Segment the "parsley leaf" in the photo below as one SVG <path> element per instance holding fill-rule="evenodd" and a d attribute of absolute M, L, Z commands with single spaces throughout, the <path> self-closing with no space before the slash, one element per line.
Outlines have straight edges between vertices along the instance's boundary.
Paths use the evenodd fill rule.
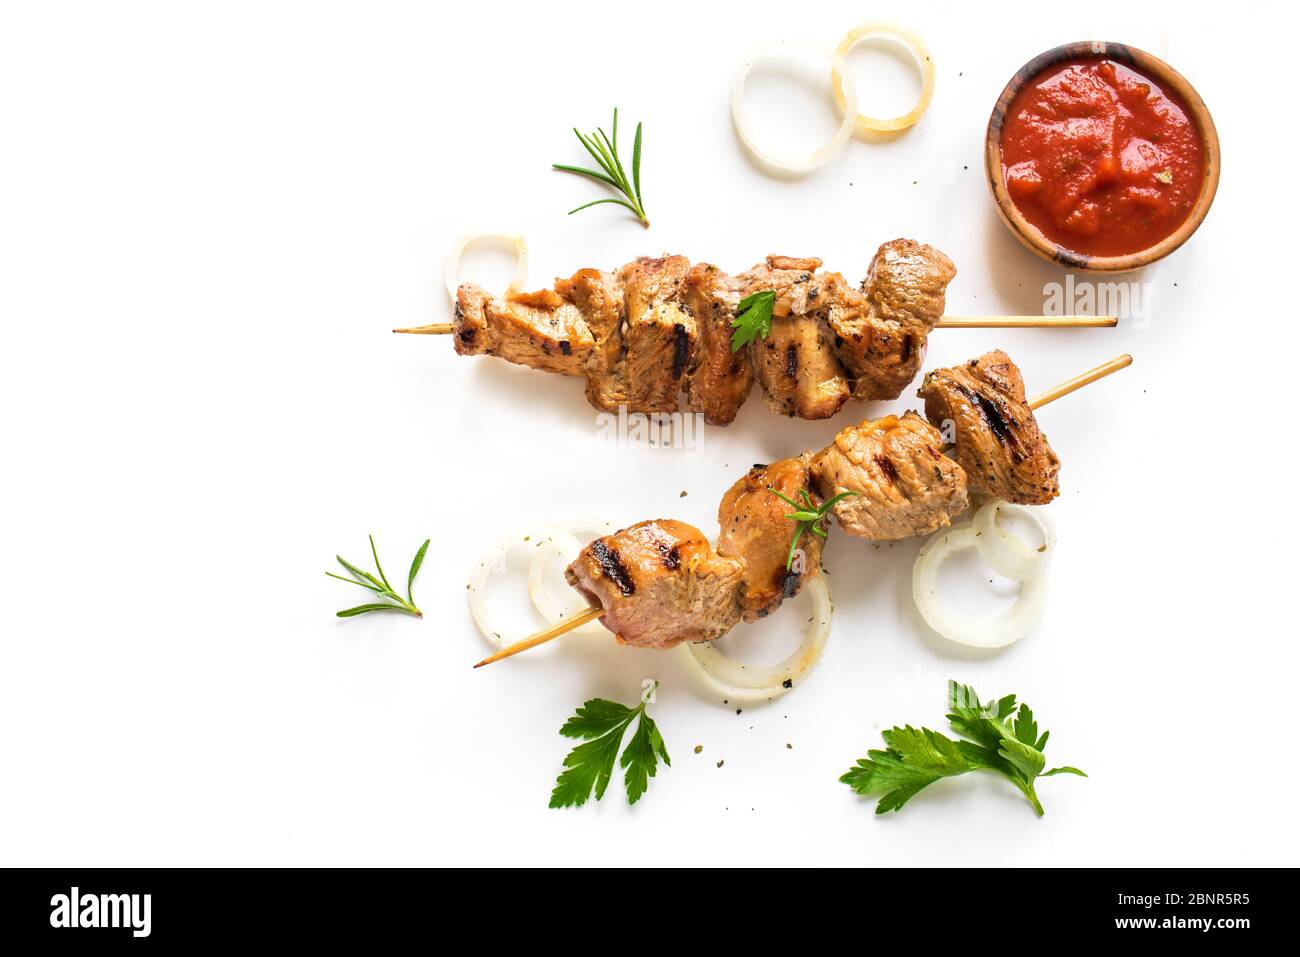
<path fill-rule="evenodd" d="M 1076 767 L 1062 766 L 1043 772 L 1048 732 L 1040 734 L 1030 707 L 1017 703 L 1014 694 L 983 705 L 972 688 L 949 681 L 949 723 L 965 740 L 956 740 L 926 728 L 896 727 L 882 734 L 888 750 L 873 750 L 839 779 L 862 795 L 880 795 L 875 813 L 899 810 L 910 798 L 935 781 L 977 770 L 990 770 L 1003 774 L 1023 793 L 1040 816 L 1044 813 L 1034 788 L 1035 778 L 1063 773 L 1087 776 Z"/>
<path fill-rule="evenodd" d="M 655 777 L 658 757 L 670 766 L 671 762 L 660 732 L 645 710 L 659 684 L 651 681 L 637 707 L 629 708 L 615 702 L 597 698 L 586 701 L 562 727 L 559 732 L 566 737 L 583 739 L 585 743 L 575 746 L 562 762 L 566 770 L 559 775 L 548 806 L 555 808 L 583 805 L 593 793 L 598 801 L 602 799 L 609 783 L 624 735 L 634 720 L 637 726 L 619 762 L 624 771 L 624 779 L 629 804 L 634 804 L 646 793 L 649 778 Z"/>
<path fill-rule="evenodd" d="M 765 338 L 770 334 L 775 297 L 773 289 L 754 293 L 740 300 L 736 318 L 729 324 L 734 330 L 731 341 L 731 351 L 735 352 L 752 342 L 757 338 Z"/>
<path fill-rule="evenodd" d="M 943 777 L 960 775 L 974 769 L 975 755 L 964 753 L 961 742 L 955 741 L 938 732 L 906 726 L 881 733 L 889 750 L 874 750 L 839 779 L 862 795 L 882 794 L 876 809 L 877 814 L 899 809 L 920 790 Z"/>

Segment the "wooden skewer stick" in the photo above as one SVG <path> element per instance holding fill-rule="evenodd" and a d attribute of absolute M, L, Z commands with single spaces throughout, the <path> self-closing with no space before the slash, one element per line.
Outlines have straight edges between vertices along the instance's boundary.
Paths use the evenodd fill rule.
<path fill-rule="evenodd" d="M 1054 317 L 1025 315 L 1021 316 L 945 316 L 937 323 L 937 328 L 1088 328 L 1113 327 L 1117 325 L 1119 317 L 1072 315 Z M 393 333 L 427 335 L 445 335 L 453 333 L 453 323 L 436 323 L 423 326 L 392 329 Z"/>
<path fill-rule="evenodd" d="M 593 606 L 568 621 L 563 621 L 545 630 L 511 645 L 493 654 L 474 665 L 475 669 L 513 655 L 549 641 L 604 614 L 603 608 L 599 606 Z"/>
<path fill-rule="evenodd" d="M 534 635 L 506 647 L 477 663 L 474 668 L 493 663 L 545 643 L 604 614 L 603 607 L 593 606 L 586 611 L 567 621 L 562 622 Z M 1132 355 L 1124 354 L 1064 382 L 1045 392 L 1030 402 L 1030 409 L 1036 409 L 1124 368 L 1132 364 Z"/>
<path fill-rule="evenodd" d="M 393 329 L 393 333 L 428 335 L 444 335 L 452 333 L 454 327 L 452 323 L 438 323 L 423 326 Z"/>
<path fill-rule="evenodd" d="M 1088 316 L 1082 315 L 1050 316 L 944 316 L 937 324 L 937 328 L 1084 328 L 1115 327 L 1118 323 L 1118 316 Z"/>
<path fill-rule="evenodd" d="M 1031 401 L 1029 407 L 1035 410 L 1059 398 L 1075 391 L 1091 383 L 1129 366 L 1133 362 L 1131 354 L 1124 354 L 1062 383 L 1046 391 Z"/>

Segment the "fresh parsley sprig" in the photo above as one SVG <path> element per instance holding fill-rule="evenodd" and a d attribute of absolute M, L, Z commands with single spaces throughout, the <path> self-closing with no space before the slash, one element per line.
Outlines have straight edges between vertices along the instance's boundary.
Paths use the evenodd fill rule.
<path fill-rule="evenodd" d="M 618 762 L 624 770 L 624 781 L 629 805 L 636 803 L 647 790 L 649 778 L 655 776 L 658 756 L 667 766 L 672 766 L 662 736 L 646 710 L 658 686 L 658 681 L 650 681 L 638 705 L 633 709 L 605 699 L 598 698 L 587 700 L 559 730 L 563 736 L 585 740 L 570 751 L 563 762 L 566 769 L 558 776 L 549 804 L 553 808 L 584 805 L 594 790 L 595 800 L 601 800 L 609 783 L 624 734 L 633 721 L 639 718 L 637 727 Z"/>
<path fill-rule="evenodd" d="M 791 540 L 786 567 L 787 571 L 791 569 L 798 544 L 804 534 L 810 531 L 824 540 L 827 536 L 827 532 L 823 521 L 836 503 L 849 496 L 856 496 L 861 493 L 850 491 L 840 492 L 819 506 L 815 505 L 806 489 L 800 489 L 798 494 L 802 501 L 796 501 L 769 486 L 767 490 L 797 510 L 784 516 L 796 523 L 796 528 Z"/>
<path fill-rule="evenodd" d="M 426 540 L 414 556 L 408 575 L 408 591 L 404 600 L 389 583 L 378 558 L 372 534 L 369 538 L 378 576 L 361 570 L 336 554 L 336 559 L 353 577 L 349 578 L 330 572 L 324 573 L 331 577 L 366 588 L 387 601 L 365 604 L 336 612 L 337 617 L 346 618 L 372 612 L 390 610 L 398 611 L 422 618 L 422 612 L 415 606 L 412 595 L 413 583 L 424 559 L 431 540 Z"/>
<path fill-rule="evenodd" d="M 634 213 L 643 226 L 649 226 L 641 198 L 640 169 L 642 146 L 642 124 L 638 123 L 634 137 L 632 160 L 632 176 L 630 182 L 617 151 L 618 111 L 616 107 L 613 112 L 612 135 L 607 136 L 601 127 L 594 134 L 584 135 L 574 127 L 573 131 L 584 147 L 596 161 L 599 171 L 565 164 L 553 164 L 553 169 L 585 176 L 603 183 L 622 193 L 625 198 L 604 198 L 584 204 L 570 211 L 569 215 L 590 207 L 603 204 L 617 204 Z"/>
<path fill-rule="evenodd" d="M 1040 736 L 1031 709 L 1025 704 L 1017 705 L 1014 694 L 983 705 L 972 688 L 949 681 L 949 725 L 966 740 L 955 740 L 930 729 L 907 726 L 881 732 L 888 750 L 873 750 L 839 779 L 863 796 L 880 794 L 876 814 L 899 810 L 909 799 L 936 780 L 978 770 L 992 770 L 1004 775 L 1024 794 L 1038 815 L 1045 813 L 1035 791 L 1036 778 L 1066 773 L 1087 777 L 1083 771 L 1066 765 L 1044 771 L 1048 731 Z"/>
<path fill-rule="evenodd" d="M 775 300 L 774 290 L 765 290 L 750 294 L 741 300 L 738 305 L 736 318 L 731 321 L 730 326 L 734 329 L 731 340 L 731 349 L 733 353 L 758 338 L 765 338 L 770 334 Z"/>

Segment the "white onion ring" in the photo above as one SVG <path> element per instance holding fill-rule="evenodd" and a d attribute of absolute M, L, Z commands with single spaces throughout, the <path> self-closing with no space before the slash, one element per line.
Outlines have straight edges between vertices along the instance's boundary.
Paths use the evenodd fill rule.
<path fill-rule="evenodd" d="M 565 566 L 578 557 L 584 545 L 572 532 L 598 530 L 603 535 L 613 531 L 612 523 L 602 520 L 573 521 L 564 527 L 549 527 L 544 530 L 540 543 L 529 566 L 528 585 L 533 604 L 548 623 L 554 624 L 587 610 L 590 604 L 575 590 L 567 588 L 569 601 L 565 602 L 556 598 L 545 582 L 545 568 L 548 558 L 555 554 Z M 597 619 L 571 630 L 575 634 L 600 634 L 609 630 Z"/>
<path fill-rule="evenodd" d="M 700 678 L 711 690 L 723 696 L 725 700 L 747 702 L 770 700 L 783 695 L 807 676 L 819 661 L 830 633 L 833 610 L 830 590 L 824 574 L 819 574 L 806 582 L 805 588 L 811 595 L 814 603 L 812 620 L 798 648 L 785 660 L 773 666 L 756 666 L 743 664 L 728 657 L 716 648 L 714 642 L 684 643 L 685 655 Z"/>
<path fill-rule="evenodd" d="M 510 645 L 515 639 L 507 637 L 492 627 L 491 620 L 486 603 L 481 593 L 488 578 L 501 560 L 513 550 L 530 544 L 538 538 L 535 534 L 526 533 L 511 536 L 503 540 L 482 556 L 476 564 L 471 574 L 467 587 L 467 594 L 471 615 L 477 627 L 489 642 L 502 646 Z"/>
<path fill-rule="evenodd" d="M 915 124 L 926 111 L 933 97 L 935 82 L 935 65 L 927 48 L 918 35 L 911 31 L 891 23 L 876 21 L 860 25 L 849 32 L 841 42 L 836 51 L 840 59 L 840 66 L 833 66 L 832 86 L 837 103 L 846 114 L 853 117 L 858 129 L 873 132 L 892 132 L 904 130 Z M 847 97 L 844 88 L 844 80 L 848 75 L 840 70 L 849 52 L 862 42 L 877 37 L 884 37 L 898 42 L 912 55 L 921 74 L 922 88 L 918 101 L 908 113 L 889 119 L 874 118 L 857 113 L 856 96 Z"/>
<path fill-rule="evenodd" d="M 962 523 L 932 536 L 921 549 L 914 567 L 913 582 L 913 596 L 918 610 L 928 625 L 940 635 L 954 642 L 973 647 L 996 648 L 1011 644 L 1027 635 L 1039 621 L 1045 608 L 1048 589 L 1045 575 L 1021 583 L 1019 595 L 1011 608 L 991 619 L 975 619 L 955 613 L 940 600 L 938 593 L 938 572 L 944 562 L 958 552 L 977 547 L 977 538 L 972 523 Z"/>
<path fill-rule="evenodd" d="M 492 232 L 471 232 L 459 237 L 444 262 L 444 280 L 448 294 L 453 304 L 457 301 L 457 293 L 460 283 L 460 264 L 464 251 L 469 245 L 482 240 L 492 240 L 503 241 L 513 246 L 516 262 L 515 271 L 506 293 L 522 290 L 527 282 L 528 252 L 527 241 L 522 233 Z"/>
<path fill-rule="evenodd" d="M 994 500 L 987 503 L 975 512 L 972 523 L 976 536 L 975 544 L 981 558 L 997 573 L 1012 580 L 1024 582 L 1037 578 L 1044 574 L 1054 551 L 1056 536 L 1055 526 L 1045 508 L 1030 508 L 1000 500 Z M 997 519 L 999 512 L 1019 514 L 1026 517 L 1037 525 L 1043 537 L 1044 546 L 1037 550 L 1027 545 L 1019 538 L 999 525 Z"/>
<path fill-rule="evenodd" d="M 744 92 L 747 78 L 755 65 L 778 51 L 797 49 L 827 58 L 831 64 L 832 76 L 844 76 L 847 80 L 847 66 L 841 53 L 829 53 L 809 45 L 778 42 L 755 52 L 746 59 L 732 81 L 730 100 L 730 111 L 737 135 L 744 147 L 759 161 L 775 171 L 786 174 L 799 174 L 806 173 L 823 165 L 849 138 L 853 131 L 857 107 L 857 92 L 851 81 L 842 82 L 836 97 L 845 113 L 844 119 L 830 140 L 812 153 L 801 157 L 775 157 L 762 153 L 752 140 L 744 104 Z"/>

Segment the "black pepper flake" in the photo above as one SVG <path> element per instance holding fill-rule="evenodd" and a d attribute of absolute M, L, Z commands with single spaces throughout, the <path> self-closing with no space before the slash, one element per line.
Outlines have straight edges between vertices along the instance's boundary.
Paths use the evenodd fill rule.
<path fill-rule="evenodd" d="M 786 689 L 791 689 L 793 686 L 793 682 L 791 678 L 786 678 L 782 683 L 782 687 Z"/>
<path fill-rule="evenodd" d="M 738 715 L 742 714 L 742 709 L 738 708 L 736 710 L 736 714 Z"/>
<path fill-rule="evenodd" d="M 725 762 L 721 759 L 717 762 L 716 767 L 718 768 L 722 768 Z"/>

